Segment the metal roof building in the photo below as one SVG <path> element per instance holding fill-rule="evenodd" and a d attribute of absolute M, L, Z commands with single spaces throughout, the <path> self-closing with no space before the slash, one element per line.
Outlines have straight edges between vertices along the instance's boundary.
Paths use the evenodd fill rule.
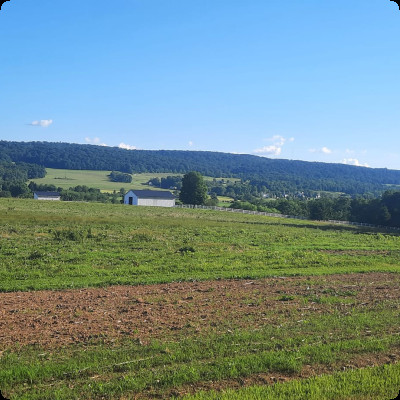
<path fill-rule="evenodd" d="M 175 197 L 172 193 L 168 191 L 148 190 L 130 190 L 125 194 L 124 199 L 124 204 L 130 205 L 149 206 L 171 207 L 175 206 Z"/>
<path fill-rule="evenodd" d="M 35 191 L 34 194 L 34 199 L 39 200 L 60 200 L 60 193 L 56 192 L 51 192 Z"/>

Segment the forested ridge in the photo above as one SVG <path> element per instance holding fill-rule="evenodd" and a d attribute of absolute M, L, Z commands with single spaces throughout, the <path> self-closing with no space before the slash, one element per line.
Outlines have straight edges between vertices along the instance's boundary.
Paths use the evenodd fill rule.
<path fill-rule="evenodd" d="M 94 170 L 110 170 L 128 173 L 158 172 L 184 173 L 191 171 L 197 171 L 204 175 L 216 177 L 237 177 L 250 182 L 253 186 L 264 187 L 271 192 L 292 192 L 306 190 L 343 192 L 351 195 L 382 192 L 389 185 L 400 185 L 400 171 L 383 168 L 377 169 L 339 164 L 335 164 L 278 159 L 272 159 L 250 155 L 224 153 L 204 151 L 154 150 L 127 150 L 114 147 L 64 143 L 36 142 L 20 142 L 0 141 L 0 160 L 18 162 L 32 163 L 51 168 Z"/>

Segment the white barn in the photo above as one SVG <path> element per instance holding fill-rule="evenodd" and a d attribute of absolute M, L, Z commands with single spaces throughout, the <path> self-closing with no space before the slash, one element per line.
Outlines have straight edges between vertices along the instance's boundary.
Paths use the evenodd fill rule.
<path fill-rule="evenodd" d="M 176 206 L 175 205 L 175 198 L 173 194 L 169 191 L 147 190 L 130 190 L 125 194 L 124 199 L 124 204 L 130 205 L 147 206 L 172 207 Z"/>
<path fill-rule="evenodd" d="M 37 191 L 35 192 L 34 193 L 34 199 L 37 200 L 48 200 L 55 201 L 53 200 L 59 201 L 61 196 L 60 197 L 60 193 L 56 192 L 45 192 Z"/>

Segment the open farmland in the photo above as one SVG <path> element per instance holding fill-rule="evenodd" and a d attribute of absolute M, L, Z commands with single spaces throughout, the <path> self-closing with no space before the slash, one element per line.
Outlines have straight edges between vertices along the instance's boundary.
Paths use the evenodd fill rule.
<path fill-rule="evenodd" d="M 175 174 L 167 173 L 150 173 L 132 174 L 132 183 L 118 182 L 114 182 L 110 181 L 108 176 L 112 171 L 80 170 L 56 169 L 50 168 L 46 168 L 46 176 L 43 178 L 32 179 L 36 184 L 50 184 L 66 189 L 80 185 L 84 185 L 92 188 L 96 188 L 101 190 L 110 192 L 114 190 L 119 191 L 123 186 L 126 190 L 131 189 L 150 189 L 152 188 L 145 184 L 151 179 L 156 177 L 160 178 Z"/>
<path fill-rule="evenodd" d="M 400 356 L 400 236 L 396 233 L 353 227 L 214 211 L 151 208 L 85 203 L 41 202 L 30 200 L 0 199 L 0 246 L 0 390 L 11 399 L 128 399 L 132 398 L 243 399 L 320 399 L 393 399 L 400 389 L 400 369 L 397 361 Z"/>
<path fill-rule="evenodd" d="M 114 182 L 110 181 L 108 176 L 112 171 L 84 170 L 76 170 L 60 169 L 46 168 L 46 176 L 43 178 L 31 179 L 38 184 L 49 184 L 66 189 L 80 185 L 84 185 L 92 188 L 96 188 L 106 192 L 119 191 L 122 187 L 126 190 L 132 189 L 136 190 L 145 189 L 152 189 L 152 187 L 147 185 L 147 182 L 152 179 L 157 177 L 161 179 L 170 176 L 183 176 L 183 174 L 169 172 L 171 173 L 142 173 L 132 174 L 132 183 L 118 182 Z M 223 178 L 227 182 L 231 182 L 240 181 L 237 178 Z M 213 177 L 204 177 L 205 180 L 213 180 Z M 223 199 L 232 201 L 232 199 L 228 197 Z M 153 188 L 159 190 L 164 190 L 159 188 Z"/>

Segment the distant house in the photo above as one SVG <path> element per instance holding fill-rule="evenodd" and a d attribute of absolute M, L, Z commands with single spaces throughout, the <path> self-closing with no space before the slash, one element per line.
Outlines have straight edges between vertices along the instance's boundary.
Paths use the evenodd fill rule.
<path fill-rule="evenodd" d="M 34 192 L 34 199 L 39 200 L 48 200 L 55 201 L 53 200 L 59 201 L 60 199 L 60 193 L 56 192 L 46 192 L 36 191 L 38 192 Z"/>
<path fill-rule="evenodd" d="M 124 199 L 124 204 L 131 205 L 148 206 L 171 207 L 175 207 L 175 198 L 173 194 L 169 191 L 147 190 L 130 190 L 125 194 Z"/>

